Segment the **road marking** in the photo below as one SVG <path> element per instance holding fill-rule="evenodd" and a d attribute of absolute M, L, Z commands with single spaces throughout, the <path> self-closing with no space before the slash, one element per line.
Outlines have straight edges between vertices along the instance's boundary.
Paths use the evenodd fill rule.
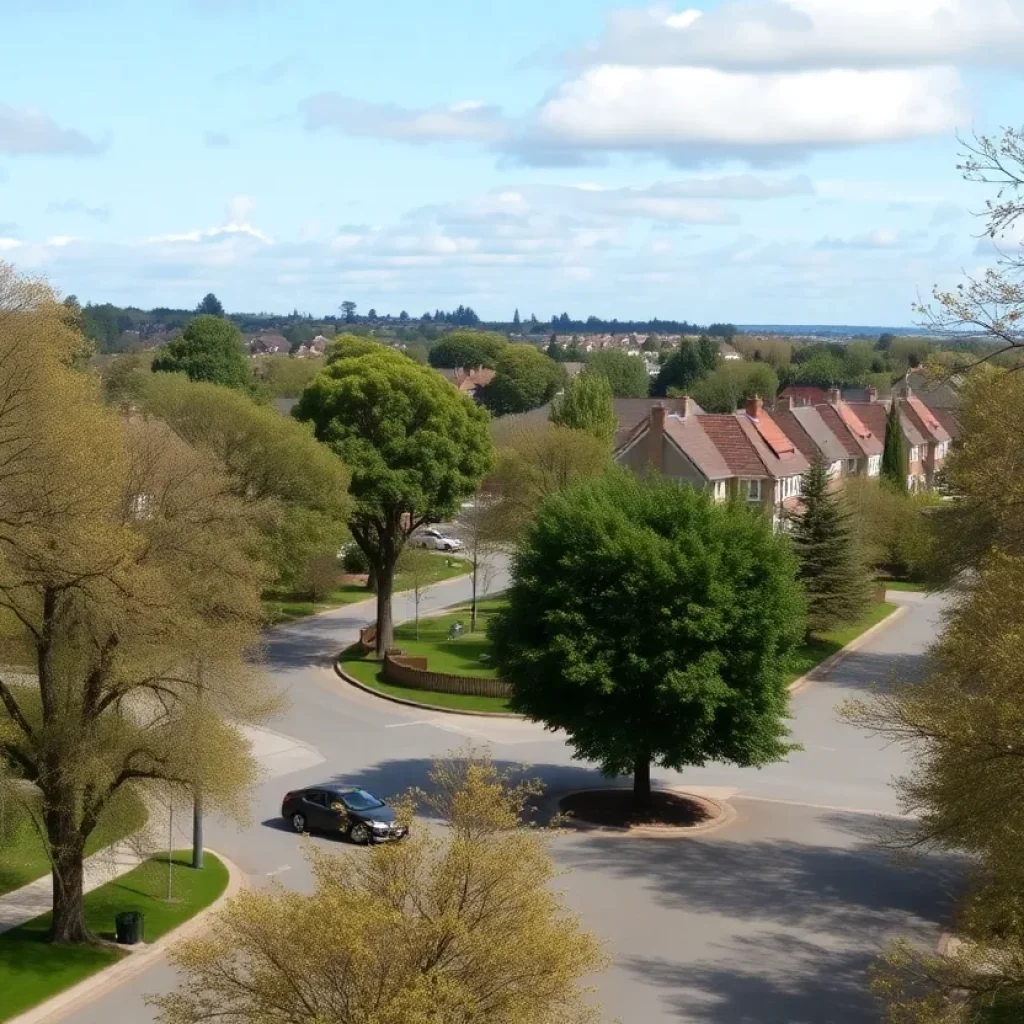
<path fill-rule="evenodd" d="M 421 725 L 430 725 L 435 724 L 429 720 L 417 720 L 415 721 L 391 724 L 384 727 L 387 729 L 391 729 L 402 728 Z"/>
<path fill-rule="evenodd" d="M 266 877 L 271 878 L 288 871 L 292 869 L 290 865 L 283 865 L 272 871 L 266 872 Z"/>

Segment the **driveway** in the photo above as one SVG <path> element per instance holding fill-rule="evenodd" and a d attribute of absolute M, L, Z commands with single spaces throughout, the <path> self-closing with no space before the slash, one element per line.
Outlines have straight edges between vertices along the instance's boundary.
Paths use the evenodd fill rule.
<path fill-rule="evenodd" d="M 917 594 L 895 595 L 909 610 L 896 624 L 793 698 L 793 735 L 805 747 L 786 762 L 758 771 L 718 765 L 655 776 L 667 784 L 702 786 L 729 798 L 738 811 L 736 821 L 721 831 L 682 840 L 640 840 L 573 832 L 554 841 L 555 859 L 569 873 L 559 882 L 586 925 L 609 942 L 615 966 L 595 982 L 603 1005 L 626 1024 L 664 1024 L 697 1021 L 732 1024 L 860 1024 L 878 1019 L 864 988 L 865 968 L 890 935 L 908 934 L 923 942 L 935 942 L 956 889 L 958 865 L 950 858 L 929 857 L 910 866 L 898 866 L 877 846 L 879 833 L 902 822 L 885 816 L 897 811 L 888 780 L 906 767 L 902 753 L 858 733 L 836 719 L 836 704 L 897 673 L 911 676 L 924 670 L 924 650 L 936 633 L 940 602 Z M 433 758 L 467 742 L 490 746 L 497 761 L 528 766 L 553 787 L 567 789 L 602 781 L 590 765 L 573 761 L 562 737 L 518 720 L 438 715 L 384 702 L 345 686 L 330 669 L 330 655 L 348 644 L 372 614 L 372 606 L 359 604 L 270 632 L 266 645 L 270 669 L 291 697 L 291 708 L 272 728 L 317 750 L 326 761 L 261 786 L 256 795 L 253 824 L 242 831 L 220 822 L 208 822 L 207 842 L 231 858 L 259 884 L 273 878 L 300 889 L 310 883 L 295 837 L 277 819 L 282 791 L 327 778 L 345 779 L 388 795 L 422 782 Z M 64 1019 L 79 1024 L 133 1024 L 154 1019 L 142 996 L 174 986 L 172 971 L 161 965 Z M 453 580 L 425 597 L 420 614 L 467 598 L 468 583 Z M 411 601 L 398 598 L 395 618 L 411 617 Z"/>

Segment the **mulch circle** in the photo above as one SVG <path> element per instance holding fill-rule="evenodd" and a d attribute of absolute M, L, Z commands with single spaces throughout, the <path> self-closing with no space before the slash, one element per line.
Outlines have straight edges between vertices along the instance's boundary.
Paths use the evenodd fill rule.
<path fill-rule="evenodd" d="M 560 811 L 583 823 L 622 829 L 688 829 L 708 824 L 721 816 L 721 809 L 714 804 L 694 796 L 664 791 L 653 791 L 648 806 L 639 810 L 634 807 L 632 790 L 622 789 L 589 790 L 572 794 L 559 801 Z"/>

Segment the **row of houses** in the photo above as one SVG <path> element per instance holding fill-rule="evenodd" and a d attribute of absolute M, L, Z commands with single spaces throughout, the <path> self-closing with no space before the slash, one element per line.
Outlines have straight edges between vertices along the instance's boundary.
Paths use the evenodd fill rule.
<path fill-rule="evenodd" d="M 848 401 L 837 387 L 830 390 L 822 403 L 783 393 L 770 412 L 759 397 L 750 398 L 743 409 L 731 414 L 708 414 L 689 398 L 669 399 L 651 406 L 642 420 L 619 434 L 615 459 L 638 472 L 655 471 L 711 491 L 718 500 L 737 498 L 764 508 L 778 525 L 799 505 L 803 477 L 814 458 L 823 457 L 837 486 L 848 476 L 879 477 L 890 403 L 895 403 L 904 440 L 906 481 L 911 491 L 931 489 L 959 432 L 954 410 L 931 406 L 906 383 L 887 400 L 879 400 L 875 389 L 868 389 L 862 401 Z"/>

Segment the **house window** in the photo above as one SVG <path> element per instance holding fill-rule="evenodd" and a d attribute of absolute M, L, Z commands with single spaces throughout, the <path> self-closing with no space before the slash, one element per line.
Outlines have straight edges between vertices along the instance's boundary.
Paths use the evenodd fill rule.
<path fill-rule="evenodd" d="M 879 476 L 880 470 L 881 456 L 879 455 L 869 456 L 868 467 L 868 475 L 871 477 Z"/>
<path fill-rule="evenodd" d="M 911 462 L 915 462 L 919 460 L 920 456 L 920 452 L 918 446 L 911 446 L 910 451 L 909 458 Z"/>
<path fill-rule="evenodd" d="M 759 479 L 745 480 L 746 496 L 748 502 L 760 502 L 762 499 L 762 481 Z"/>
<path fill-rule="evenodd" d="M 833 478 L 837 478 L 842 474 L 843 462 L 841 461 L 835 461 L 830 464 L 830 476 Z"/>
<path fill-rule="evenodd" d="M 847 459 L 847 475 L 855 475 L 857 470 L 857 459 Z"/>
<path fill-rule="evenodd" d="M 724 501 L 727 497 L 727 482 L 724 480 L 715 481 L 714 488 L 714 499 L 717 501 Z"/>
<path fill-rule="evenodd" d="M 938 446 L 937 455 L 938 458 L 942 459 L 946 457 L 948 450 L 949 442 L 940 442 Z"/>

